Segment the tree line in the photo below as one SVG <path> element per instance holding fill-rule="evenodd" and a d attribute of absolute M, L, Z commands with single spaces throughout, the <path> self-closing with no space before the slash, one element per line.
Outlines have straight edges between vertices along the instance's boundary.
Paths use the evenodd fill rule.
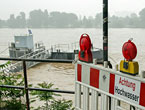
<path fill-rule="evenodd" d="M 102 13 L 97 13 L 95 17 L 89 16 L 91 17 L 87 17 L 85 16 L 81 18 L 79 18 L 76 14 L 72 13 L 60 12 L 56 11 L 48 13 L 47 9 L 43 11 L 39 9 L 40 10 L 34 10 L 29 13 L 29 17 L 27 18 L 26 19 L 26 15 L 24 12 L 20 12 L 18 16 L 16 16 L 13 14 L 11 14 L 9 18 L 6 20 L 1 20 L 0 18 L 0 28 L 39 28 L 101 28 L 102 26 Z M 109 16 L 109 27 L 112 28 L 145 28 L 145 8 L 141 10 L 138 15 L 134 13 L 133 13 L 129 16 L 124 17 L 120 17 L 113 15 L 114 16 Z"/>

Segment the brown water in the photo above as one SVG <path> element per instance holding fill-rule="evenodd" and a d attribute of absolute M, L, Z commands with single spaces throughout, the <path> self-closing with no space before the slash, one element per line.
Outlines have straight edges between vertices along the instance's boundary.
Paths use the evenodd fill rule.
<path fill-rule="evenodd" d="M 34 42 L 41 41 L 45 44 L 47 48 L 50 48 L 51 45 L 60 44 L 66 44 L 71 43 L 78 42 L 80 37 L 82 33 L 87 33 L 89 34 L 91 39 L 94 46 L 94 47 L 101 48 L 102 48 L 102 29 L 83 29 L 77 28 L 79 29 L 32 29 L 32 31 L 34 35 Z M 115 61 L 116 62 L 112 61 L 113 65 L 115 63 L 119 63 L 121 59 L 124 59 L 122 55 L 122 47 L 123 43 L 127 41 L 129 38 L 133 38 L 138 50 L 138 54 L 135 60 L 139 61 L 140 66 L 140 70 L 144 70 L 145 64 L 145 29 L 131 29 L 125 28 L 123 29 L 109 29 L 109 57 L 113 58 Z M 0 29 L 0 52 L 7 48 L 9 43 L 13 41 L 14 41 L 14 35 L 22 35 L 27 33 L 27 29 Z M 0 54 L 1 57 L 3 55 L 1 54 Z"/>
<path fill-rule="evenodd" d="M 55 88 L 59 88 L 63 90 L 63 89 L 68 90 L 73 90 L 74 88 L 67 86 L 64 85 L 66 84 L 71 86 L 74 85 L 74 66 L 73 64 L 57 63 L 42 63 L 28 70 L 28 80 L 31 84 L 32 82 L 34 86 L 38 83 L 44 82 L 44 81 L 53 83 Z"/>
<path fill-rule="evenodd" d="M 48 82 L 48 83 L 52 82 L 54 84 L 54 88 L 58 88 L 64 90 L 70 90 L 74 91 L 74 79 L 75 81 L 74 75 L 75 71 L 74 69 L 74 65 L 70 64 L 49 63 L 44 63 L 39 65 L 38 65 L 28 70 L 28 79 L 30 84 L 31 82 L 34 86 L 38 84 L 36 83 L 41 83 L 44 81 Z M 135 60 L 139 61 L 140 71 L 145 69 L 145 29 L 109 29 L 109 60 L 114 64 L 119 63 L 123 58 L 121 49 L 124 42 L 128 41 L 129 38 L 133 38 L 138 50 L 138 54 Z M 78 42 L 80 37 L 82 33 L 87 33 L 89 34 L 91 39 L 94 46 L 98 48 L 102 48 L 102 29 L 32 29 L 32 31 L 34 35 L 34 42 L 41 41 L 45 44 L 48 49 L 51 45 L 60 44 L 66 44 L 71 43 Z M 22 34 L 22 35 L 27 33 L 27 29 L 0 29 L 0 52 L 4 50 L 4 49 L 8 47 L 9 42 L 11 42 L 14 40 L 13 36 Z M 74 100 L 74 95 L 68 95 L 64 94 L 63 96 L 67 99 L 71 99 Z M 0 56 L 5 56 L 7 55 L 0 54 Z"/>
<path fill-rule="evenodd" d="M 61 90 L 65 90 L 74 91 L 75 87 L 74 89 L 75 81 L 75 77 L 74 72 L 75 74 L 74 66 L 73 64 L 57 63 L 42 63 L 28 70 L 28 80 L 29 84 L 33 84 L 34 87 L 36 87 L 38 83 L 41 83 L 45 81 L 45 82 L 49 83 L 53 83 L 54 85 L 52 89 L 59 88 Z M 63 99 L 72 100 L 74 103 L 74 95 L 72 94 L 61 94 L 62 97 L 59 96 L 55 98 L 57 99 Z M 31 105 L 31 106 L 35 106 L 36 108 L 36 105 L 42 106 L 43 102 L 39 102 L 38 99 L 36 102 Z"/>

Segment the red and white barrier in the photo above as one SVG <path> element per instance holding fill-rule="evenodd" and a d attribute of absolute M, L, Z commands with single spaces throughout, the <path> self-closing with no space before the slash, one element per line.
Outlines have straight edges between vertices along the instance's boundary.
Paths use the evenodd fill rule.
<path fill-rule="evenodd" d="M 97 92 L 102 93 L 108 96 L 110 96 L 116 99 L 120 100 L 125 101 L 125 102 L 142 109 L 145 109 L 145 80 L 141 79 L 141 78 L 128 75 L 115 71 L 110 69 L 95 65 L 81 62 L 77 61 L 79 62 L 76 65 L 76 104 L 77 102 L 78 103 L 77 99 L 81 104 L 81 96 L 80 97 L 79 95 L 81 95 L 80 91 L 81 91 L 81 87 L 78 87 L 82 85 L 85 87 L 82 92 L 84 92 L 83 95 L 86 94 L 83 99 L 84 100 L 86 96 L 89 97 L 89 89 L 93 89 L 91 91 L 95 90 L 94 94 L 93 95 L 96 96 L 99 94 L 95 94 Z M 82 107 L 82 110 L 88 110 L 89 110 L 89 102 L 86 102 L 82 105 L 87 106 L 88 106 L 86 109 L 83 109 L 86 107 Z M 95 109 L 91 108 L 93 109 L 91 110 L 97 110 L 97 108 Z M 104 110 L 108 109 L 107 108 L 107 107 L 103 109 Z M 107 98 L 106 101 L 103 103 L 107 103 Z M 78 109 L 79 107 L 80 109 L 80 105 L 79 105 Z M 78 83 L 79 85 L 79 86 L 77 85 Z M 77 90 L 78 88 L 79 90 L 79 91 Z M 92 99 L 91 103 L 93 101 Z M 89 100 L 88 97 L 87 99 Z M 79 96 L 79 99 L 78 97 Z M 77 104 L 76 105 L 78 106 Z"/>

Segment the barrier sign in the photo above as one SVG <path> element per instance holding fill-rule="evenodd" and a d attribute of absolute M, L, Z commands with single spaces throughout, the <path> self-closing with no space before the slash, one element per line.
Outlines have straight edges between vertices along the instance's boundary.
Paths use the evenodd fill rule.
<path fill-rule="evenodd" d="M 80 82 L 92 87 L 99 89 L 103 91 L 111 94 L 128 102 L 135 104 L 140 105 L 144 107 L 145 107 L 145 81 L 143 82 L 139 80 L 137 80 L 132 76 L 128 76 L 118 72 L 110 70 L 111 69 L 106 69 L 106 68 L 90 64 L 87 64 L 79 62 L 77 65 L 77 68 L 76 81 Z"/>
<path fill-rule="evenodd" d="M 131 102 L 136 103 L 134 104 L 139 104 L 140 98 L 140 82 L 138 81 L 136 81 L 132 79 L 127 78 L 117 75 L 115 75 L 115 83 L 114 94 L 119 97 Z"/>

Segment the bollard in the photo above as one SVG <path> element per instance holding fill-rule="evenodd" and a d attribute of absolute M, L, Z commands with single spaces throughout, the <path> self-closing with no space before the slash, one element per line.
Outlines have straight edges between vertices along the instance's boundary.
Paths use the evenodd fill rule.
<path fill-rule="evenodd" d="M 115 71 L 118 71 L 118 64 L 116 64 L 115 67 Z"/>
<path fill-rule="evenodd" d="M 78 60 L 78 54 L 75 54 L 75 57 L 73 62 L 72 63 L 72 64 L 76 64 Z"/>
<path fill-rule="evenodd" d="M 108 61 L 104 61 L 104 67 L 107 68 L 108 68 Z"/>
<path fill-rule="evenodd" d="M 96 65 L 97 65 L 97 59 L 93 59 L 93 64 Z"/>
<path fill-rule="evenodd" d="M 143 78 L 145 78 L 145 71 L 141 71 L 140 77 Z"/>

